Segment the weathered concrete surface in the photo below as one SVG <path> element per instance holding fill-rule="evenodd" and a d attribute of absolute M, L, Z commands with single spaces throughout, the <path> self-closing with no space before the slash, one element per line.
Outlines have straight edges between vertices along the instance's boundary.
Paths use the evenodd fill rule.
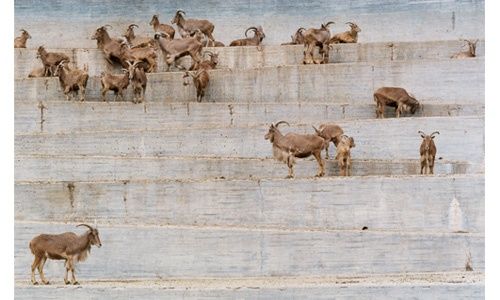
<path fill-rule="evenodd" d="M 153 14 L 160 13 L 160 22 L 169 23 L 177 8 L 187 12 L 187 18 L 210 19 L 215 25 L 214 37 L 226 44 L 235 39 L 243 37 L 244 31 L 249 26 L 262 25 L 266 34 L 264 44 L 269 45 L 287 42 L 298 27 L 319 27 L 321 23 L 331 20 L 336 22 L 330 29 L 332 33 L 344 31 L 349 27 L 343 23 L 354 20 L 362 29 L 359 38 L 359 42 L 388 41 L 411 41 L 444 40 L 484 36 L 484 1 L 447 0 L 441 1 L 415 1 L 409 0 L 399 1 L 381 0 L 332 1 L 326 0 L 305 2 L 296 0 L 283 2 L 279 1 L 269 1 L 249 2 L 244 0 L 199 2 L 194 0 L 166 3 L 155 0 L 134 1 L 128 0 L 117 3 L 78 1 L 74 0 L 53 2 L 19 0 L 15 2 L 15 34 L 22 28 L 27 29 L 33 37 L 28 43 L 28 47 L 36 47 L 42 44 L 52 47 L 64 48 L 95 47 L 95 41 L 89 39 L 97 27 L 106 24 L 112 25 L 111 35 L 122 35 L 126 26 L 131 23 L 139 24 L 138 34 L 153 34 L 152 28 L 148 24 Z"/>
<path fill-rule="evenodd" d="M 166 130 L 111 131 L 93 132 L 78 132 L 59 134 L 19 134 L 15 136 L 15 153 L 22 156 L 33 155 L 118 156 L 128 157 L 181 156 L 264 158 L 272 156 L 272 145 L 264 137 L 270 125 L 262 125 L 254 127 L 174 128 Z M 437 130 L 441 133 L 435 140 L 437 148 L 437 158 L 475 163 L 477 168 L 471 168 L 472 172 L 484 170 L 484 117 L 435 117 L 431 118 L 405 118 L 393 119 L 344 121 L 338 122 L 346 134 L 354 137 L 357 146 L 350 152 L 354 159 L 418 159 L 421 139 L 417 131 L 432 132 Z M 314 133 L 310 125 L 294 126 L 292 121 L 292 128 L 283 127 L 282 132 Z M 269 124 L 278 120 L 269 120 Z"/>
<path fill-rule="evenodd" d="M 221 178 L 234 179 L 282 178 L 288 173 L 285 164 L 272 159 L 187 157 L 146 157 L 136 158 L 108 157 L 54 156 L 17 156 L 15 162 L 15 181 L 98 181 L 121 180 L 147 180 L 188 179 L 197 180 Z M 411 175 L 420 174 L 420 166 L 419 157 L 412 160 L 363 160 L 353 159 L 352 176 L 366 176 Z M 435 165 L 434 174 L 468 174 L 470 166 L 467 162 L 437 160 Z M 317 163 L 315 159 L 311 158 L 306 161 L 301 161 L 295 169 L 296 178 L 311 177 L 317 173 Z M 335 149 L 333 145 L 330 151 L 330 160 L 325 161 L 326 176 L 339 176 L 338 162 L 334 160 L 335 154 Z"/>
<path fill-rule="evenodd" d="M 103 246 L 93 251 L 87 261 L 78 266 L 81 277 L 94 279 L 107 278 L 124 279 L 178 277 L 282 276 L 307 276 L 398 273 L 409 272 L 434 272 L 461 271 L 465 269 L 466 251 L 470 251 L 474 269 L 478 271 L 484 271 L 484 234 L 416 233 L 350 231 L 317 232 L 301 231 L 251 230 L 235 228 L 152 227 L 124 226 L 110 227 L 102 225 L 100 229 L 100 236 Z M 14 253 L 15 257 L 15 280 L 28 280 L 33 257 L 28 248 L 29 241 L 39 233 L 55 233 L 69 231 L 84 232 L 73 224 L 25 223 L 16 222 L 15 227 Z M 63 262 L 46 264 L 45 273 L 52 278 L 63 278 Z"/>
<path fill-rule="evenodd" d="M 318 124 L 318 120 L 328 120 L 332 122 L 340 120 L 363 119 L 375 119 L 375 103 L 370 99 L 366 99 L 366 104 L 353 105 L 346 103 L 342 104 L 330 103 L 291 103 L 285 104 L 263 103 L 256 105 L 237 103 L 169 103 L 149 102 L 144 105 L 135 105 L 130 102 L 90 102 L 86 103 L 76 102 L 44 101 L 40 103 L 20 102 L 16 103 L 14 121 L 14 128 L 16 133 L 56 133 L 82 131 L 128 130 L 165 129 L 174 127 L 209 126 L 234 126 L 238 127 L 253 126 L 275 120 L 285 118 L 299 124 Z M 414 117 L 449 116 L 484 116 L 484 104 L 458 104 L 434 103 L 422 103 L 421 108 L 415 113 Z M 388 118 L 395 117 L 395 109 L 387 107 L 385 116 Z"/>
<path fill-rule="evenodd" d="M 259 102 L 285 103 L 296 102 L 315 102 L 344 103 L 348 102 L 352 104 L 373 103 L 373 91 L 382 86 L 402 86 L 415 95 L 417 99 L 427 102 L 466 103 L 484 104 L 484 57 L 465 60 L 421 60 L 384 62 L 268 67 L 245 70 L 210 70 L 210 81 L 204 101 Z M 183 72 L 162 73 L 148 74 L 148 86 L 145 97 L 146 101 L 159 102 L 195 102 L 196 92 L 193 84 L 183 86 Z M 15 102 L 27 101 L 32 102 L 54 100 L 65 100 L 57 78 L 40 78 L 36 79 L 15 79 Z M 87 86 L 87 101 L 100 101 L 100 92 L 101 86 L 99 77 L 91 77 Z M 132 97 L 130 88 L 124 97 L 130 101 Z"/>
<path fill-rule="evenodd" d="M 158 181 L 151 180 L 145 181 L 132 180 L 97 182 L 19 182 L 15 184 L 15 220 L 20 221 L 54 221 L 67 222 L 94 221 L 111 224 L 189 225 L 204 226 L 238 226 L 266 228 L 301 229 L 361 229 L 365 226 L 372 230 L 434 232 L 453 232 L 460 231 L 484 233 L 484 175 L 457 175 L 453 176 L 360 177 L 287 180 L 283 179 L 257 180 L 219 180 L 197 181 L 192 180 Z"/>
<path fill-rule="evenodd" d="M 340 44 L 334 45 L 330 53 L 330 63 L 339 63 L 362 62 L 406 60 L 439 59 L 449 59 L 451 55 L 464 50 L 464 42 L 457 40 L 447 41 L 407 42 Z M 294 46 L 264 46 L 261 52 L 255 47 L 240 47 L 206 48 L 205 49 L 219 54 L 219 62 L 217 67 L 221 69 L 251 69 L 261 67 L 292 65 L 302 65 L 304 45 Z M 64 53 L 70 57 L 72 63 L 81 68 L 87 63 L 90 76 L 99 76 L 103 71 L 122 72 L 118 65 L 113 67 L 107 64 L 100 49 L 69 49 L 65 48 L 59 49 L 50 49 L 46 51 Z M 15 49 L 15 78 L 26 78 L 31 71 L 42 66 L 41 61 L 36 58 L 36 49 Z M 162 53 L 158 50 L 158 71 L 166 71 L 166 66 Z M 477 57 L 484 57 L 484 39 L 477 43 L 476 53 Z M 181 65 L 187 67 L 191 66 L 191 60 L 188 56 L 179 60 Z"/>
<path fill-rule="evenodd" d="M 162 299 L 166 298 L 173 299 L 288 299 L 292 298 L 309 299 L 382 299 L 388 296 L 399 299 L 435 299 L 437 294 L 442 299 L 484 299 L 484 275 L 468 272 L 448 272 L 437 274 L 432 273 L 410 274 L 406 273 L 395 276 L 379 276 L 367 279 L 360 276 L 350 277 L 294 277 L 290 279 L 277 277 L 268 277 L 237 279 L 220 278 L 216 279 L 186 279 L 178 280 L 172 279 L 140 281 L 85 281 L 79 287 L 61 285 L 57 282 L 51 282 L 51 286 L 33 286 L 23 282 L 16 282 L 15 299 L 31 299 L 34 294 L 43 299 L 112 299 Z"/>

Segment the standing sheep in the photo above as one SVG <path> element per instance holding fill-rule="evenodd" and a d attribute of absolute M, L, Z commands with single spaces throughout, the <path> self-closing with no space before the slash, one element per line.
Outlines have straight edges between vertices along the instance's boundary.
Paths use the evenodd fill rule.
<path fill-rule="evenodd" d="M 316 131 L 317 135 L 325 139 L 326 157 L 326 159 L 329 159 L 329 145 L 332 141 L 334 144 L 336 148 L 339 142 L 340 138 L 340 137 L 344 132 L 341 127 L 335 124 L 321 124 L 318 129 L 313 126 L 314 130 Z"/>
<path fill-rule="evenodd" d="M 337 146 L 337 150 L 336 159 L 337 159 L 340 171 L 340 176 L 351 176 L 351 166 L 352 168 L 351 160 L 351 156 L 350 149 L 355 147 L 354 139 L 345 135 L 340 135 L 339 142 Z"/>
<path fill-rule="evenodd" d="M 421 169 L 420 174 L 433 174 L 434 163 L 437 150 L 435 144 L 433 140 L 435 136 L 435 134 L 439 134 L 439 131 L 435 131 L 430 135 L 426 135 L 423 131 L 418 131 L 422 138 L 422 142 L 420 146 L 420 157 Z"/>

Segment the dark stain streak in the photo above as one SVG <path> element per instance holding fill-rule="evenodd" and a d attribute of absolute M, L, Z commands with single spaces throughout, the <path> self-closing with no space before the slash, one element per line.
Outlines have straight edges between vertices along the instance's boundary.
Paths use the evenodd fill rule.
<path fill-rule="evenodd" d="M 73 182 L 71 182 L 67 184 L 67 186 L 69 193 L 69 198 L 71 207 L 74 208 L 74 194 L 75 186 Z"/>
<path fill-rule="evenodd" d="M 43 132 L 45 119 L 44 118 L 44 111 L 46 108 L 46 106 L 40 101 L 38 105 L 38 107 L 40 110 L 40 128 L 41 132 Z"/>

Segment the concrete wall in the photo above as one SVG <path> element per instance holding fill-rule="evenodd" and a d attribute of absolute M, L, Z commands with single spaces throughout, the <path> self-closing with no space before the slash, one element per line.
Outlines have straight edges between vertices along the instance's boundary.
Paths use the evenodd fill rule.
<path fill-rule="evenodd" d="M 463 0 L 423 1 L 406 0 L 402 1 L 379 0 L 333 1 L 326 0 L 305 2 L 296 0 L 290 1 L 264 1 L 252 2 L 244 0 L 230 1 L 219 0 L 207 2 L 192 0 L 166 2 L 155 0 L 134 1 L 128 0 L 114 3 L 104 2 L 67 0 L 41 1 L 15 0 L 15 30 L 26 28 L 33 37 L 27 45 L 34 48 L 44 43 L 47 47 L 68 48 L 95 47 L 95 41 L 89 39 L 97 27 L 107 24 L 113 25 L 112 35 L 121 35 L 128 24 L 135 23 L 140 26 L 136 33 L 152 35 L 152 27 L 148 25 L 152 15 L 159 12 L 161 23 L 169 23 L 177 9 L 183 9 L 187 14 L 187 18 L 210 19 L 215 25 L 214 37 L 226 44 L 235 39 L 243 37 L 244 31 L 249 26 L 262 25 L 266 33 L 265 44 L 274 45 L 288 41 L 298 27 L 319 27 L 321 23 L 331 20 L 336 22 L 330 29 L 332 33 L 345 31 L 348 27 L 343 23 L 354 20 L 362 29 L 359 38 L 359 42 L 446 40 L 471 37 L 484 38 L 484 0 L 467 1 Z"/>
<path fill-rule="evenodd" d="M 179 180 L 138 180 L 108 181 L 72 182 L 73 188 L 69 188 L 70 182 L 18 182 L 15 186 L 15 217 L 17 221 L 64 222 L 76 223 L 96 221 L 100 224 L 129 224 L 133 227 L 144 225 L 173 225 L 275 228 L 287 230 L 359 230 L 366 225 L 370 231 L 436 233 L 463 231 L 484 234 L 484 175 L 456 175 L 452 176 L 417 176 L 326 178 L 319 179 L 303 178 L 292 180 L 279 179 L 243 180 L 202 180 L 189 179 Z M 42 231 L 33 227 L 32 234 Z M 25 245 L 20 250 L 29 251 Z"/>
<path fill-rule="evenodd" d="M 236 127 L 253 126 L 279 120 L 284 118 L 297 124 L 312 124 L 319 125 L 320 121 L 334 122 L 342 120 L 371 119 L 375 118 L 375 103 L 366 98 L 366 104 L 308 103 L 290 103 L 286 104 L 264 103 L 253 105 L 238 103 L 170 103 L 148 102 L 144 105 L 135 105 L 129 102 L 90 102 L 86 103 L 61 101 L 44 101 L 40 103 L 24 102 L 17 102 L 15 109 L 15 124 L 14 129 L 16 133 L 56 133 L 86 131 L 162 129 L 205 125 L 211 127 L 219 126 Z M 414 117 L 459 116 L 484 116 L 484 104 L 450 104 L 423 102 L 419 110 L 415 113 Z M 385 113 L 386 118 L 395 117 L 395 109 L 387 107 Z"/>
<path fill-rule="evenodd" d="M 334 49 L 330 53 L 330 63 L 336 63 L 405 60 L 438 59 L 449 59 L 451 55 L 465 49 L 463 41 L 454 40 L 448 41 L 369 43 L 345 44 L 333 45 Z M 217 67 L 221 69 L 249 69 L 261 67 L 292 65 L 301 65 L 303 58 L 303 45 L 296 46 L 266 46 L 259 52 L 256 47 L 241 47 L 207 48 L 207 50 L 219 53 L 219 62 Z M 87 63 L 90 76 L 98 76 L 104 71 L 121 72 L 121 68 L 117 66 L 113 68 L 107 64 L 101 50 L 95 49 L 48 49 L 49 52 L 59 52 L 68 55 L 73 63 L 81 68 Z M 36 58 L 36 49 L 15 49 L 15 78 L 26 78 L 31 71 L 42 66 L 41 61 Z M 167 71 L 161 51 L 158 51 L 158 71 Z M 477 43 L 476 53 L 478 57 L 484 57 L 484 39 Z M 188 68 L 191 64 L 190 56 L 179 59 L 179 64 Z"/>
<path fill-rule="evenodd" d="M 250 230 L 235 228 L 226 229 L 179 227 L 103 226 L 99 229 L 103 247 L 93 250 L 87 262 L 79 265 L 80 278 L 119 279 L 177 277 L 299 276 L 346 275 L 362 272 L 366 274 L 379 274 L 411 272 L 440 272 L 465 270 L 466 251 L 470 251 L 477 271 L 484 271 L 484 234 L 412 233 L 356 231 L 334 231 L 330 232 L 300 231 Z M 26 279 L 33 257 L 28 248 L 29 242 L 37 232 L 55 233 L 73 230 L 83 232 L 71 225 L 16 222 L 15 227 L 15 279 Z M 53 263 L 46 265 L 46 274 L 63 277 L 63 262 Z"/>
<path fill-rule="evenodd" d="M 467 60 L 431 60 L 340 64 L 270 67 L 247 70 L 210 70 L 210 83 L 206 91 L 204 101 L 269 102 L 280 103 L 322 101 L 332 103 L 373 103 L 373 91 L 382 86 L 402 86 L 415 95 L 419 99 L 429 102 L 443 101 L 450 103 L 484 103 L 484 58 L 478 58 Z M 148 85 L 145 97 L 146 101 L 179 102 L 194 102 L 196 98 L 195 88 L 193 84 L 184 87 L 181 71 L 148 75 Z M 59 87 L 58 78 L 40 78 L 38 79 L 15 79 L 15 102 L 29 101 L 66 100 Z M 101 85 L 98 77 L 89 78 L 86 95 L 88 101 L 99 101 Z M 130 88 L 127 92 L 126 99 L 132 100 Z"/>
<path fill-rule="evenodd" d="M 264 158 L 272 156 L 272 145 L 264 137 L 268 130 L 268 124 L 254 127 L 232 128 L 221 127 L 183 128 L 160 130 L 81 132 L 62 134 L 19 134 L 15 136 L 15 155 L 62 155 L 142 157 L 183 156 Z M 350 154 L 356 159 L 418 159 L 421 139 L 417 133 L 420 129 L 425 132 L 441 131 L 435 141 L 438 149 L 437 158 L 441 157 L 446 160 L 456 160 L 482 164 L 484 157 L 484 117 L 436 117 L 434 118 L 409 118 L 374 120 L 342 121 L 337 123 L 343 128 L 345 133 L 355 138 L 356 146 Z M 313 133 L 309 124 L 305 126 L 294 126 L 290 129 L 283 127 L 282 132 Z"/>

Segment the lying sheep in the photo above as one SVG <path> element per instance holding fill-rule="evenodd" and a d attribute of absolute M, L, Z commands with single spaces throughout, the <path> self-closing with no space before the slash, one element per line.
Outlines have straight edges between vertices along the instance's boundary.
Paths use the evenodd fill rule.
<path fill-rule="evenodd" d="M 305 28 L 301 27 L 295 32 L 295 34 L 291 36 L 292 41 L 290 42 L 280 44 L 282 45 L 295 45 L 304 44 L 304 38 L 303 31 L 305 31 Z"/>
<path fill-rule="evenodd" d="M 335 124 L 321 124 L 318 129 L 313 126 L 313 127 L 316 132 L 318 136 L 322 137 L 325 141 L 326 155 L 326 159 L 329 159 L 329 146 L 330 142 L 334 142 L 335 148 L 338 145 L 340 137 L 344 132 L 341 127 Z"/>
<path fill-rule="evenodd" d="M 351 161 L 351 155 L 350 150 L 355 147 L 354 139 L 346 135 L 342 135 L 339 137 L 339 141 L 337 145 L 337 150 L 336 159 L 338 163 L 340 171 L 340 176 L 351 176 L 351 170 L 352 166 Z"/>
<path fill-rule="evenodd" d="M 407 112 L 414 114 L 420 105 L 418 101 L 403 88 L 395 87 L 383 87 L 376 90 L 374 94 L 374 100 L 377 106 L 376 111 L 377 118 L 384 118 L 384 114 L 385 106 L 388 106 L 396 108 L 396 117 L 399 118 L 402 113 Z"/>
<path fill-rule="evenodd" d="M 434 163 L 437 150 L 435 144 L 433 140 L 435 136 L 435 134 L 439 134 L 438 130 L 434 132 L 430 135 L 426 135 L 423 131 L 418 131 L 422 138 L 422 142 L 420 146 L 420 152 L 421 174 L 433 174 Z"/>
<path fill-rule="evenodd" d="M 254 26 L 247 28 L 245 32 L 245 39 L 238 39 L 231 42 L 229 46 L 231 47 L 236 46 L 257 46 L 257 48 L 260 52 L 262 49 L 261 44 L 264 38 L 266 37 L 262 27 L 263 26 L 253 27 Z M 250 38 L 247 35 L 247 34 L 249 30 L 255 31 L 254 32 L 254 36 Z"/>
<path fill-rule="evenodd" d="M 348 31 L 342 32 L 343 33 L 335 34 L 330 40 L 330 44 L 337 43 L 357 43 L 358 37 L 358 33 L 362 31 L 361 30 L 358 26 L 357 24 L 350 22 L 345 23 L 347 24 L 352 28 Z"/>
<path fill-rule="evenodd" d="M 45 75 L 45 68 L 43 67 L 41 68 L 36 68 L 31 71 L 28 76 L 28 78 L 33 78 L 44 77 Z"/>
<path fill-rule="evenodd" d="M 317 135 L 307 134 L 302 134 L 290 133 L 283 135 L 278 128 L 279 125 L 283 123 L 289 125 L 287 121 L 281 121 L 275 124 L 271 124 L 267 134 L 265 135 L 265 139 L 270 141 L 273 146 L 273 156 L 278 160 L 286 163 L 289 169 L 289 175 L 285 178 L 293 178 L 294 174 L 293 167 L 295 163 L 295 158 L 305 158 L 313 155 L 317 161 L 319 166 L 318 172 L 315 176 L 319 177 L 324 176 L 325 173 L 323 161 L 321 157 L 321 152 L 324 147 L 325 140 Z"/>
<path fill-rule="evenodd" d="M 31 39 L 31 37 L 27 31 L 23 29 L 21 29 L 21 36 L 15 38 L 14 43 L 14 48 L 26 48 L 26 44 L 28 39 Z"/>
<path fill-rule="evenodd" d="M 468 41 L 470 40 L 463 40 L 468 43 L 467 44 L 469 48 L 468 51 L 465 51 L 457 53 L 451 56 L 452 59 L 460 59 L 467 58 L 476 57 L 476 45 L 478 41 L 479 40 Z"/>
<path fill-rule="evenodd" d="M 77 226 L 85 226 L 90 229 L 82 235 L 78 235 L 72 232 L 68 232 L 60 234 L 41 234 L 32 239 L 29 244 L 30 251 L 35 257 L 33 264 L 31 266 L 31 280 L 32 284 L 37 285 L 38 283 L 35 278 L 35 269 L 38 269 L 39 275 L 43 284 L 49 284 L 44 275 L 43 268 L 47 258 L 55 260 L 65 260 L 65 266 L 66 270 L 64 278 L 64 283 L 77 285 L 78 283 L 75 277 L 75 266 L 76 262 L 84 261 L 88 256 L 90 252 L 91 246 L 96 246 L 100 248 L 102 246 L 97 228 L 94 228 L 86 224 L 78 224 Z M 68 279 L 68 272 L 72 272 L 72 278 L 71 283 Z"/>

